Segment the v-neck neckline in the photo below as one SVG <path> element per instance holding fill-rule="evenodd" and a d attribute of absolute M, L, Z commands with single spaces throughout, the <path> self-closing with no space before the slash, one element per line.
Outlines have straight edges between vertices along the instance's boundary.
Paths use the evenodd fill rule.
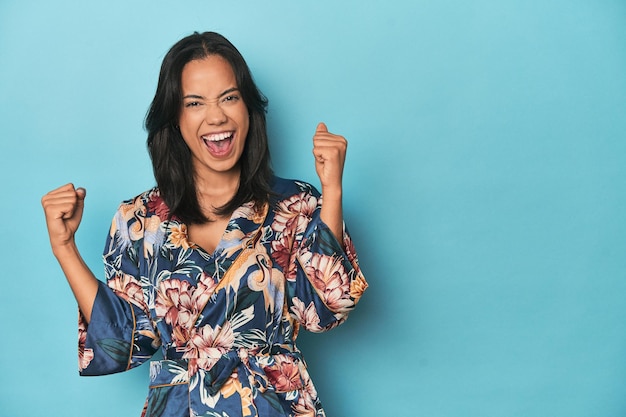
<path fill-rule="evenodd" d="M 180 228 L 185 227 L 185 234 L 184 239 L 188 247 L 192 250 L 197 252 L 205 259 L 213 259 L 218 256 L 226 248 L 232 248 L 240 245 L 244 237 L 248 236 L 253 232 L 257 233 L 264 223 L 268 213 L 269 207 L 267 203 L 259 210 L 255 209 L 253 202 L 247 202 L 233 211 L 214 249 L 211 253 L 205 248 L 189 239 L 189 224 L 179 221 Z M 231 244 L 225 245 L 226 240 L 225 237 L 236 229 L 239 229 L 242 233 L 242 239 L 232 240 L 228 240 Z M 245 224 L 247 220 L 251 224 Z"/>
<path fill-rule="evenodd" d="M 190 226 L 186 224 L 185 225 L 187 229 L 186 237 L 185 238 L 190 248 L 206 255 L 212 259 L 222 246 L 225 239 L 224 238 L 228 232 L 232 230 L 233 216 L 231 213 L 231 216 L 227 222 L 225 227 L 221 234 L 219 239 L 216 244 L 214 249 L 210 252 L 205 248 L 197 243 L 193 241 L 189 238 L 189 230 Z"/>

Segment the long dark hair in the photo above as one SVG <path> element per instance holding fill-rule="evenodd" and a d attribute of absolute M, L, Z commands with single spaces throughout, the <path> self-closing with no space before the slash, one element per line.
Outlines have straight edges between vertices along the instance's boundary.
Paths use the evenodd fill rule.
<path fill-rule="evenodd" d="M 229 214 L 246 201 L 254 201 L 258 208 L 268 201 L 271 192 L 270 184 L 273 173 L 271 168 L 265 117 L 268 101 L 256 86 L 248 66 L 239 51 L 222 35 L 213 32 L 195 33 L 177 42 L 166 55 L 161 67 L 157 89 L 145 119 L 145 126 L 148 133 L 147 144 L 153 167 L 154 175 L 162 197 L 170 210 L 170 216 L 175 216 L 186 223 L 204 223 L 210 220 L 202 213 L 197 196 L 190 151 L 182 137 L 178 124 L 182 103 L 181 75 L 184 67 L 188 62 L 214 55 L 219 55 L 230 63 L 236 78 L 237 86 L 247 107 L 250 118 L 249 129 L 244 150 L 239 161 L 241 173 L 239 187 L 232 199 L 223 206 L 217 208 L 216 213 L 220 215 Z"/>

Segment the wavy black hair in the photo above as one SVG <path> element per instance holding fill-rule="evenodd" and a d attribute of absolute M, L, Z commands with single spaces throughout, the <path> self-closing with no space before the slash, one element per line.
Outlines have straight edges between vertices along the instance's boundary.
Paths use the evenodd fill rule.
<path fill-rule="evenodd" d="M 237 86 L 250 116 L 249 129 L 244 149 L 240 159 L 240 180 L 238 189 L 232 199 L 223 206 L 216 208 L 216 214 L 227 215 L 246 202 L 253 200 L 258 208 L 270 200 L 272 173 L 265 118 L 268 101 L 255 84 L 251 73 L 243 57 L 233 44 L 220 34 L 214 32 L 194 33 L 176 43 L 167 53 L 162 63 L 156 92 L 145 119 L 145 127 L 148 133 L 147 144 L 153 167 L 154 175 L 162 197 L 170 212 L 170 217 L 174 216 L 186 223 L 205 223 L 210 220 L 203 214 L 198 201 L 190 150 L 184 141 L 178 126 L 178 122 L 182 106 L 182 70 L 188 62 L 214 55 L 219 55 L 230 63 L 236 78 Z"/>

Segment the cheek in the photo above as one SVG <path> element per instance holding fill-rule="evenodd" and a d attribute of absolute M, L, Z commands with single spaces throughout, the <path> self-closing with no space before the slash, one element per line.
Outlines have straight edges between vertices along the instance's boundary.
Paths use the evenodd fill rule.
<path fill-rule="evenodd" d="M 195 138 L 197 130 L 198 125 L 194 118 L 184 114 L 179 117 L 179 129 L 184 140 L 188 145 L 191 139 Z"/>
<path fill-rule="evenodd" d="M 243 129 L 244 129 L 246 133 L 245 137 L 247 138 L 249 132 L 250 122 L 249 118 L 246 117 L 243 123 Z"/>
<path fill-rule="evenodd" d="M 240 118 L 239 125 L 242 130 L 246 132 L 245 136 L 246 138 L 249 131 L 250 121 L 250 117 L 248 112 L 246 108 L 244 106 L 244 110 L 241 113 Z"/>

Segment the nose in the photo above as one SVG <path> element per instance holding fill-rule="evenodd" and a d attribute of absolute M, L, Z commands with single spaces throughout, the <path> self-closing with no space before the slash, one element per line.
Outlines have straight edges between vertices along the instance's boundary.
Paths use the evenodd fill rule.
<path fill-rule="evenodd" d="M 206 107 L 205 118 L 206 122 L 211 125 L 219 125 L 225 123 L 227 120 L 227 116 L 223 110 L 218 103 L 211 103 Z"/>

